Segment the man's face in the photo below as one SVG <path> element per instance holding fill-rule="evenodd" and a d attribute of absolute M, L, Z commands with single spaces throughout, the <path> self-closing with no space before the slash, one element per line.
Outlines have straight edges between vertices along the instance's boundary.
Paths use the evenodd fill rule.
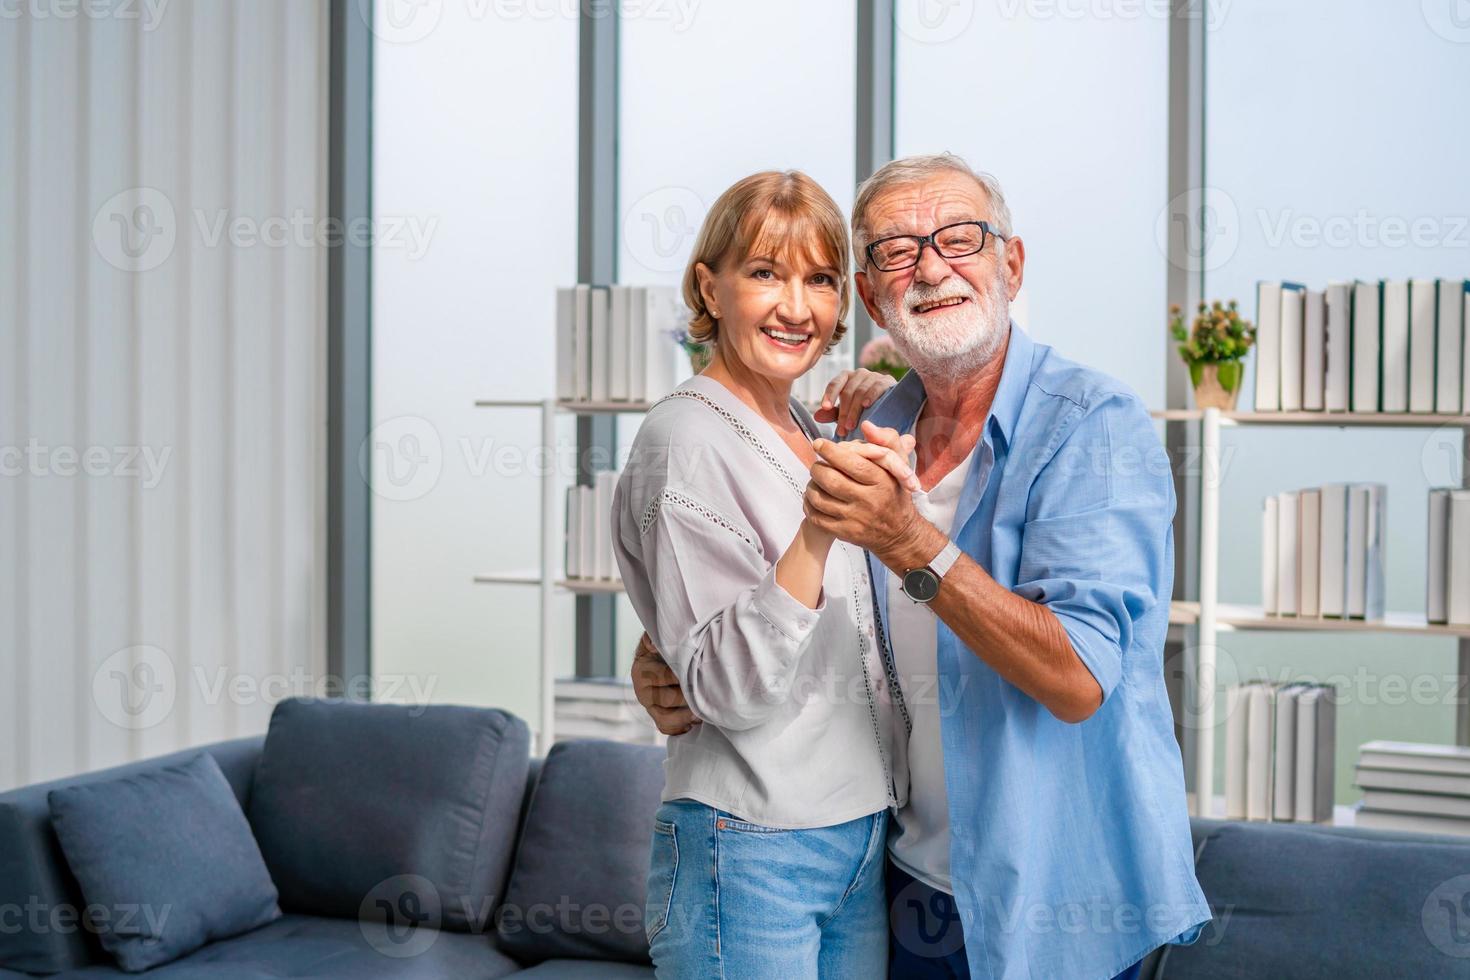
<path fill-rule="evenodd" d="M 891 332 L 896 347 L 924 378 L 966 378 L 996 356 L 1008 335 L 1009 303 L 1020 286 L 1025 252 L 1018 237 L 1005 244 L 991 235 L 980 253 L 948 260 L 926 245 L 916 266 L 888 273 L 866 263 L 856 276 L 860 294 L 875 322 Z M 866 217 L 870 241 L 901 234 L 924 235 L 956 222 L 990 220 L 991 214 L 986 190 L 964 173 L 943 173 L 914 184 L 897 185 L 874 198 Z"/>

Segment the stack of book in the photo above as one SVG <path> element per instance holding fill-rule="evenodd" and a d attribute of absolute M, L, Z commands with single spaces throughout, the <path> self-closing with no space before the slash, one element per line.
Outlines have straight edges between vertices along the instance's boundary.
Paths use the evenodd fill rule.
<path fill-rule="evenodd" d="M 1363 799 L 1356 812 L 1355 825 L 1383 829 L 1442 834 L 1470 835 L 1470 748 L 1429 744 L 1374 741 L 1362 745 L 1356 771 L 1356 785 L 1364 791 Z"/>
<path fill-rule="evenodd" d="M 636 699 L 629 680 L 614 678 L 564 678 L 556 681 L 554 692 L 555 700 L 555 741 L 589 738 L 605 739 L 638 744 L 664 745 L 666 739 L 657 730 Z"/>
<path fill-rule="evenodd" d="M 1226 819 L 1263 821 L 1328 822 L 1332 821 L 1335 786 L 1336 711 L 1335 693 L 1331 687 L 1305 682 L 1285 683 L 1256 682 L 1227 687 L 1225 787 Z"/>
<path fill-rule="evenodd" d="M 1454 488 L 1430 490 L 1428 518 L 1427 622 L 1437 624 L 1470 625 L 1470 490 Z"/>
<path fill-rule="evenodd" d="M 652 402 L 663 396 L 692 373 L 690 358 L 681 341 L 688 327 L 689 313 L 678 290 L 670 287 L 580 285 L 557 289 L 557 398 L 564 401 L 607 401 Z"/>
<path fill-rule="evenodd" d="M 565 570 L 567 579 L 584 580 L 620 581 L 620 573 L 611 549 L 612 536 L 611 521 L 612 499 L 621 471 L 604 470 L 595 472 L 593 486 L 575 485 L 567 489 L 565 541 Z"/>
<path fill-rule="evenodd" d="M 1332 282 L 1319 291 L 1290 281 L 1258 283 L 1255 411 L 1280 411 L 1470 413 L 1470 345 L 1464 336 L 1470 319 L 1470 282 L 1462 279 Z"/>
<path fill-rule="evenodd" d="M 1386 507 L 1386 485 L 1369 483 L 1332 485 L 1284 492 L 1263 499 L 1262 591 L 1264 612 L 1268 615 L 1331 618 L 1383 619 L 1384 613 L 1384 554 Z"/>

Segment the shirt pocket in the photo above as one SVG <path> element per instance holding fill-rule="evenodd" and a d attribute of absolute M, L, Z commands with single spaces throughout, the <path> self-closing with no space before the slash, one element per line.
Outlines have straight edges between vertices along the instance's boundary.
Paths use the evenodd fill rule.
<path fill-rule="evenodd" d="M 655 820 L 650 865 L 646 889 L 645 920 L 645 933 L 650 945 L 668 923 L 679 860 L 676 825 L 670 822 Z"/>

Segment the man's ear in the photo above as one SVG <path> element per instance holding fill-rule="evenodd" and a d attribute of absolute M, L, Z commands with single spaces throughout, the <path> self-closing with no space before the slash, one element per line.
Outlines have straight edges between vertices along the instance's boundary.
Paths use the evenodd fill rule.
<path fill-rule="evenodd" d="M 854 278 L 859 297 L 873 322 L 873 323 L 883 329 L 887 329 L 882 313 L 875 300 L 873 285 L 865 271 L 857 271 Z"/>
<path fill-rule="evenodd" d="M 1024 277 L 1025 248 L 1023 240 L 1019 237 L 1013 237 L 1005 243 L 1004 256 L 1008 299 L 1014 301 L 1022 286 Z"/>

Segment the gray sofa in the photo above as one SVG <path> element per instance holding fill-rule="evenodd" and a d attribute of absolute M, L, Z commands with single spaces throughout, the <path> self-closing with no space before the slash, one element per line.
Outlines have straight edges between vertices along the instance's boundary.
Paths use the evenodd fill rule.
<path fill-rule="evenodd" d="M 444 707 L 420 708 L 289 700 L 278 706 L 268 736 L 208 746 L 248 818 L 280 895 L 281 918 L 147 972 L 166 979 L 309 977 L 589 980 L 651 977 L 640 912 L 651 825 L 662 782 L 662 750 L 595 741 L 563 743 L 540 762 L 529 758 L 525 724 L 501 711 Z M 1470 977 L 1470 840 L 1303 826 L 1195 821 L 1196 869 L 1217 916 L 1197 945 L 1158 950 L 1144 965 L 1144 980 L 1287 978 Z M 90 931 L 74 925 L 83 901 L 48 819 L 48 791 L 165 767 L 198 754 L 190 752 L 0 795 L 0 978 L 46 975 L 100 977 L 121 975 Z M 373 910 L 406 907 L 440 905 L 430 925 L 387 922 Z M 450 895 L 474 896 L 455 909 Z"/>

